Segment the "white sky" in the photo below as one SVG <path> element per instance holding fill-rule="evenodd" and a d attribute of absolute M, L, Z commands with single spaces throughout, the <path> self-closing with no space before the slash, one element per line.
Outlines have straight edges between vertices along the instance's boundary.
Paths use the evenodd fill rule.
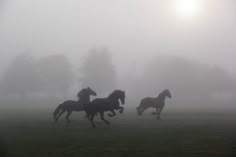
<path fill-rule="evenodd" d="M 84 56 L 90 48 L 102 46 L 107 46 L 114 55 L 114 61 L 116 65 L 121 73 L 127 71 L 126 67 L 132 68 L 134 63 L 138 68 L 153 57 L 165 53 L 192 58 L 204 62 L 221 65 L 228 68 L 233 74 L 236 68 L 236 2 L 233 0 L 207 0 L 201 1 L 203 6 L 200 14 L 191 19 L 184 19 L 180 17 L 174 8 L 178 0 L 76 0 L 7 0 L 0 4 L 0 66 L 4 67 L 10 58 L 18 53 L 29 51 L 36 56 L 46 55 L 56 53 L 64 53 L 70 57 L 76 64 L 81 62 L 80 58 Z"/>

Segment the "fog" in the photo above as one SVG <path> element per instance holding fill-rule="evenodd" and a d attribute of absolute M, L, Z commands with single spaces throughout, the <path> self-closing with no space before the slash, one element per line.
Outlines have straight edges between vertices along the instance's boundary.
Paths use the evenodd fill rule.
<path fill-rule="evenodd" d="M 91 0 L 42 0 L 38 1 L 26 0 L 0 0 L 0 60 L 1 94 L 2 106 L 15 106 L 17 102 L 22 101 L 27 107 L 32 106 L 33 101 L 45 100 L 42 106 L 47 107 L 54 107 L 53 105 L 67 99 L 76 99 L 76 94 L 81 88 L 89 86 L 98 92 L 98 97 L 106 96 L 116 88 L 126 90 L 127 94 L 127 106 L 132 107 L 136 106 L 143 97 L 155 97 L 163 90 L 168 88 L 172 92 L 173 98 L 167 102 L 168 107 L 192 107 L 231 108 L 235 106 L 236 82 L 235 62 L 236 40 L 236 4 L 234 0 L 199 0 L 202 4 L 201 13 L 195 17 L 189 18 L 180 17 L 174 8 L 178 0 L 122 0 L 118 1 L 104 0 L 95 1 Z"/>

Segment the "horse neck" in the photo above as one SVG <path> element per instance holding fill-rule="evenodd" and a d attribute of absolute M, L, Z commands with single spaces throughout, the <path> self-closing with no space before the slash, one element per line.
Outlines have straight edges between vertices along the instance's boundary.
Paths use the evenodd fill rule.
<path fill-rule="evenodd" d="M 119 97 L 117 95 L 113 94 L 112 94 L 108 96 L 108 100 L 115 103 L 119 101 Z"/>
<path fill-rule="evenodd" d="M 156 99 L 160 100 L 161 101 L 165 101 L 166 97 L 166 94 L 165 93 L 161 93 L 161 95 L 160 93 Z"/>

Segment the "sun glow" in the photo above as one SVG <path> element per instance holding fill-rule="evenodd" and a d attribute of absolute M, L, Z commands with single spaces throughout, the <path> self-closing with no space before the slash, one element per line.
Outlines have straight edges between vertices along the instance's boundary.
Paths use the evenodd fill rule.
<path fill-rule="evenodd" d="M 200 0 L 177 0 L 176 9 L 178 13 L 181 17 L 190 18 L 192 18 L 198 15 L 199 15 L 200 12 L 202 8 L 201 7 Z"/>

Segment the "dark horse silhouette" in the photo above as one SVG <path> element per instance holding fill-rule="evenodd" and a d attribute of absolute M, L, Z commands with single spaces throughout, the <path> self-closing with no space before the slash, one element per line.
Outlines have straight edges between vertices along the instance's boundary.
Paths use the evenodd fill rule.
<path fill-rule="evenodd" d="M 83 107 L 90 102 L 90 96 L 96 96 L 96 92 L 95 92 L 89 87 L 84 89 L 83 89 L 79 92 L 77 96 L 79 97 L 79 101 L 68 100 L 59 105 L 56 109 L 53 114 L 54 116 L 54 121 L 57 122 L 59 118 L 63 113 L 67 111 L 66 119 L 68 123 L 69 121 L 70 123 L 69 117 L 72 113 L 74 111 L 83 111 Z"/>
<path fill-rule="evenodd" d="M 122 113 L 124 109 L 123 107 L 119 106 L 120 102 L 119 103 L 119 99 L 123 105 L 125 102 L 125 91 L 117 90 L 113 91 L 108 97 L 104 98 L 99 98 L 95 99 L 91 102 L 83 107 L 86 113 L 88 116 L 90 122 L 93 128 L 95 128 L 96 127 L 93 121 L 94 117 L 96 113 L 99 113 L 100 115 L 101 120 L 102 120 L 108 125 L 109 125 L 109 121 L 107 121 L 104 117 L 104 113 L 105 111 L 109 111 L 112 112 L 107 115 L 111 117 L 112 117 L 116 115 L 115 111 L 113 110 L 120 110 L 120 113 Z"/>
<path fill-rule="evenodd" d="M 167 89 L 165 90 L 159 94 L 159 96 L 155 98 L 147 97 L 141 100 L 139 107 L 137 107 L 137 111 L 139 115 L 142 115 L 143 111 L 151 107 L 156 109 L 157 119 L 160 119 L 160 114 L 165 104 L 165 101 L 166 97 L 170 98 L 172 97 L 170 91 Z"/>

